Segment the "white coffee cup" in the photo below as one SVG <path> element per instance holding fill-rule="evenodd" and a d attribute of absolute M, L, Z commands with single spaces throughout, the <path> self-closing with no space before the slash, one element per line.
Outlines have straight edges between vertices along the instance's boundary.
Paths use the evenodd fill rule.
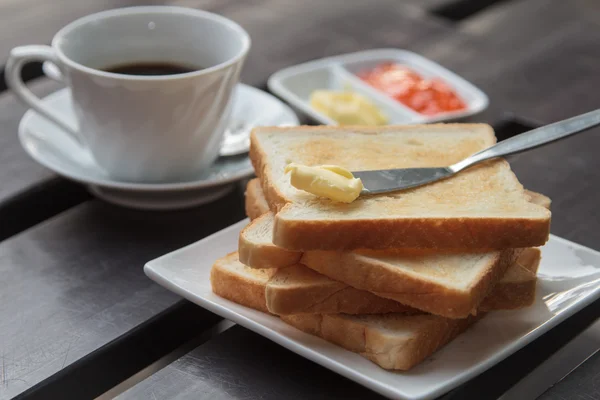
<path fill-rule="evenodd" d="M 33 45 L 13 48 L 5 69 L 7 84 L 24 103 L 60 127 L 90 152 L 99 166 L 113 179 L 134 182 L 164 182 L 190 179 L 216 160 L 229 117 L 232 94 L 250 45 L 250 38 L 246 31 L 233 21 L 209 12 L 178 7 L 152 6 L 116 9 L 87 16 L 73 22 L 61 29 L 52 40 L 52 46 Z M 62 76 L 61 80 L 70 88 L 78 126 L 71 126 L 44 105 L 24 84 L 21 78 L 21 67 L 32 61 L 50 62 L 56 65 Z M 157 62 L 201 68 L 187 73 L 153 76 L 116 74 L 102 70 L 116 66 Z"/>

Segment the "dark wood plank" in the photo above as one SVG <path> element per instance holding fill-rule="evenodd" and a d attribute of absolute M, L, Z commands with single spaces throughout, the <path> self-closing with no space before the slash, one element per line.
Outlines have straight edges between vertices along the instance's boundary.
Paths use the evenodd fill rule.
<path fill-rule="evenodd" d="M 406 0 L 402 3 L 408 4 L 414 7 L 416 7 L 424 11 L 428 11 L 433 9 L 451 4 L 457 0 Z"/>
<path fill-rule="evenodd" d="M 143 398 L 165 398 L 182 400 L 195 398 L 202 399 L 246 399 L 363 398 L 380 398 L 380 396 L 356 385 L 348 380 L 281 347 L 254 333 L 239 326 L 235 326 L 225 333 L 195 349 L 118 396 L 120 400 Z M 586 309 L 484 373 L 461 387 L 441 397 L 445 400 L 497 398 L 508 388 L 537 365 L 545 360 L 549 354 L 548 349 L 557 350 L 574 336 L 567 325 L 574 324 L 583 330 L 598 317 L 598 310 Z M 589 387 L 592 382 L 593 368 L 586 368 L 584 380 Z M 257 361 L 268 357 L 268 362 L 257 365 Z"/>
<path fill-rule="evenodd" d="M 303 358 L 258 335 L 239 326 L 234 326 L 216 338 L 197 348 L 181 358 L 117 397 L 122 400 L 131 399 L 242 399 L 278 400 L 283 399 L 377 399 L 382 397 L 367 389 Z"/>
<path fill-rule="evenodd" d="M 181 299 L 175 304 L 137 326 L 130 331 L 64 368 L 39 384 L 23 392 L 13 399 L 41 400 L 65 398 L 70 399 L 92 399 L 100 397 L 112 398 L 107 389 L 120 387 L 133 376 L 138 376 L 146 371 L 147 366 L 160 362 L 174 354 L 184 354 L 186 349 L 190 349 L 208 340 L 222 331 L 221 325 L 228 324 L 218 316 L 191 303 Z"/>
<path fill-rule="evenodd" d="M 85 188 L 75 183 L 59 179 L 50 171 L 38 164 L 28 156 L 21 146 L 18 137 L 18 127 L 21 118 L 28 108 L 20 103 L 11 92 L 3 92 L 0 96 L 0 219 L 0 241 L 86 200 L 90 197 Z M 48 80 L 40 80 L 30 84 L 31 89 L 36 95 L 43 97 L 61 87 L 58 83 Z"/>
<path fill-rule="evenodd" d="M 259 6 L 253 7 L 237 4 L 221 10 L 225 16 L 229 17 L 241 24 L 249 33 L 252 39 L 252 48 L 241 76 L 244 81 L 254 85 L 264 83 L 271 74 L 284 67 L 322 57 L 379 47 L 397 47 L 418 51 L 424 42 L 450 34 L 452 28 L 443 21 L 427 18 L 421 13 L 394 0 L 381 0 L 370 2 L 335 0 L 326 1 L 312 0 L 299 2 L 288 0 L 271 1 L 263 1 Z"/>
<path fill-rule="evenodd" d="M 1 360 L 0 387 L 0 398 L 10 398 L 38 383 L 173 305 L 179 298 L 156 284 L 144 275 L 142 267 L 146 261 L 199 239 L 236 221 L 243 217 L 243 198 L 241 188 L 216 203 L 185 212 L 148 213 L 118 208 L 96 201 L 86 203 L 0 244 L 0 326 Z"/>
<path fill-rule="evenodd" d="M 596 44 L 600 39 L 600 3 L 586 0 L 578 0 L 567 2 L 558 2 L 550 0 L 530 0 L 526 1 L 511 1 L 492 7 L 460 24 L 462 34 L 450 35 L 424 49 L 427 54 L 472 80 L 490 95 L 491 103 L 501 109 L 544 122 L 549 122 L 598 107 L 590 88 L 599 85 L 600 79 L 593 68 L 600 60 L 600 50 Z"/>
<path fill-rule="evenodd" d="M 596 352 L 593 356 L 586 361 L 583 365 L 579 366 L 576 370 L 547 391 L 543 395 L 539 397 L 539 400 L 587 400 L 600 398 L 600 388 L 598 385 L 600 370 L 600 352 Z"/>

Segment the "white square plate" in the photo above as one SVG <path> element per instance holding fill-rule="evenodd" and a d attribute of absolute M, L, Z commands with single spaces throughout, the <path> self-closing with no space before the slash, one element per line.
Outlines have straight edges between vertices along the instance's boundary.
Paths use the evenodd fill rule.
<path fill-rule="evenodd" d="M 215 260 L 237 249 L 239 231 L 249 222 L 244 220 L 200 241 L 156 259 L 146 264 L 145 272 L 149 277 L 170 290 L 207 309 L 239 324 L 311 360 L 383 395 L 399 399 L 430 399 L 443 394 L 484 371 L 521 348 L 568 317 L 600 297 L 600 253 L 553 235 L 542 250 L 542 261 L 540 266 L 536 302 L 531 308 L 515 311 L 500 311 L 491 313 L 420 365 L 408 372 L 388 372 L 358 355 L 287 325 L 275 317 L 242 306 L 212 294 L 209 278 L 211 266 Z"/>

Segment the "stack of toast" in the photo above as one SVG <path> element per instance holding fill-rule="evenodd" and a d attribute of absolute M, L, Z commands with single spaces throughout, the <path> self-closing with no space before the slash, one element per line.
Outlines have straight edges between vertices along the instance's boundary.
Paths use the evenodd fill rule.
<path fill-rule="evenodd" d="M 548 241 L 550 221 L 550 200 L 545 196 L 525 190 L 504 160 L 498 159 L 475 166 L 448 179 L 417 188 L 385 194 L 361 197 L 349 204 L 332 201 L 294 188 L 284 170 L 289 163 L 308 165 L 339 165 L 351 171 L 398 168 L 448 166 L 494 144 L 496 140 L 492 128 L 484 124 L 434 124 L 371 128 L 363 127 L 327 127 L 259 128 L 252 132 L 250 156 L 258 178 L 249 182 L 246 191 L 246 212 L 251 222 L 240 234 L 238 251 L 216 261 L 211 272 L 211 285 L 216 294 L 235 302 L 279 317 L 288 324 L 360 354 L 386 369 L 408 370 L 459 335 L 488 312 L 528 307 L 534 300 L 540 252 L 536 247 Z"/>

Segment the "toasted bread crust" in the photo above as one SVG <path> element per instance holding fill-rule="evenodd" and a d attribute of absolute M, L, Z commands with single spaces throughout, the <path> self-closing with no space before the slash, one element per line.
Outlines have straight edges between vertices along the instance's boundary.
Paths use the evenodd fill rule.
<path fill-rule="evenodd" d="M 239 304 L 259 310 L 269 314 L 269 311 L 266 305 L 265 292 L 265 285 L 253 280 L 247 278 L 224 267 L 225 264 L 229 263 L 233 259 L 237 259 L 237 254 L 234 252 L 216 261 L 212 268 L 210 277 L 212 290 L 215 294 Z"/>
<path fill-rule="evenodd" d="M 240 253 L 245 253 L 240 256 L 243 263 L 248 264 L 243 260 L 248 260 L 252 257 L 252 262 L 260 268 L 268 268 L 265 266 L 260 267 L 260 265 L 279 265 L 280 268 L 298 263 L 299 259 L 299 251 L 285 249 L 274 245 L 267 251 L 266 246 L 258 246 L 250 241 L 240 239 Z M 246 210 L 257 205 L 256 214 L 260 213 L 261 215 L 270 211 L 262 191 L 255 179 L 248 184 L 246 199 Z M 542 194 L 526 190 L 527 195 L 531 202 L 542 206 L 549 209 L 551 203 L 549 198 Z M 436 252 L 436 249 L 415 249 L 403 248 L 399 249 L 383 250 L 386 251 L 392 251 L 400 253 L 424 253 Z M 481 250 L 469 248 L 464 249 L 448 249 L 448 251 L 457 252 L 472 252 Z M 277 264 L 278 261 L 269 259 L 268 257 L 277 257 L 281 259 L 282 264 Z M 250 183 L 254 183 L 254 188 L 250 189 Z M 277 249 L 282 253 L 277 255 Z M 250 219 L 256 219 L 249 215 Z M 245 230 L 249 230 L 248 226 Z"/>
<path fill-rule="evenodd" d="M 260 223 L 261 219 L 270 218 L 272 217 L 267 213 L 259 217 L 249 225 L 243 229 L 240 234 L 238 243 L 239 259 L 242 263 L 250 267 L 262 269 L 271 268 L 281 268 L 291 266 L 297 264 L 302 256 L 301 252 L 287 250 L 268 244 L 256 244 L 247 238 L 247 231 L 253 223 Z"/>
<path fill-rule="evenodd" d="M 251 133 L 249 156 L 257 176 L 260 181 L 264 196 L 271 209 L 276 213 L 288 202 L 283 195 L 277 190 L 275 185 L 271 184 L 269 177 L 270 175 L 266 169 L 270 167 L 265 164 L 266 156 L 264 152 L 260 147 L 256 139 L 254 139 L 255 133 L 255 129 Z"/>
<path fill-rule="evenodd" d="M 330 221 L 307 221 L 286 219 L 284 215 L 286 208 L 292 205 L 285 205 L 275 217 L 273 240 L 274 244 L 288 250 L 304 251 L 313 250 L 327 250 L 346 251 L 364 248 L 373 249 L 416 248 L 461 249 L 499 249 L 542 246 L 549 239 L 549 225 L 546 219 L 513 218 L 510 224 L 500 218 L 438 219 L 434 218 L 342 220 Z"/>
<path fill-rule="evenodd" d="M 400 270 L 390 271 L 384 263 L 352 253 L 347 253 L 323 251 L 315 251 L 305 252 L 301 261 L 306 266 L 332 279 L 343 282 L 355 288 L 369 291 L 381 297 L 392 299 L 423 311 L 449 318 L 466 318 L 471 314 L 475 314 L 480 303 L 516 259 L 522 249 L 509 249 L 496 253 L 493 260 L 476 280 L 477 284 L 466 291 L 461 291 L 449 288 L 441 284 L 417 278 Z"/>
<path fill-rule="evenodd" d="M 459 335 L 480 318 L 483 314 L 476 317 L 472 316 L 465 319 L 448 319 L 440 317 L 426 316 L 416 316 L 411 318 L 422 319 L 421 328 L 410 338 L 395 335 L 391 332 L 371 326 L 359 320 L 348 319 L 341 315 L 325 315 L 319 316 L 311 315 L 289 316 L 282 317 L 283 321 L 307 333 L 321 337 L 346 349 L 355 352 L 372 361 L 384 369 L 397 370 L 409 370 Z"/>
<path fill-rule="evenodd" d="M 252 209 L 252 216 L 247 213 L 247 216 L 252 220 L 257 218 L 266 213 L 271 211 L 268 203 L 264 195 L 262 188 L 261 183 L 259 178 L 254 178 L 248 182 L 245 194 L 245 207 L 247 212 L 250 209 Z"/>
<path fill-rule="evenodd" d="M 294 327 L 302 331 L 310 334 L 316 336 L 320 336 L 321 328 L 322 321 L 325 314 L 304 314 L 300 315 L 284 315 L 280 316 L 281 320 Z"/>
<path fill-rule="evenodd" d="M 267 202 L 262 192 L 260 181 L 258 178 L 254 178 L 247 183 L 245 194 L 245 210 L 246 214 L 251 221 L 259 217 L 270 210 Z"/>

